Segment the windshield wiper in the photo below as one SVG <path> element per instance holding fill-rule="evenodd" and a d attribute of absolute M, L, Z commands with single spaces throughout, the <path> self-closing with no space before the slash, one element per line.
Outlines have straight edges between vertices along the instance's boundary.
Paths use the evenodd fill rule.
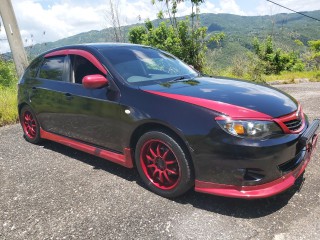
<path fill-rule="evenodd" d="M 169 81 L 168 82 L 168 83 L 175 82 L 184 81 L 189 80 L 192 78 L 187 78 L 184 76 L 180 76 L 178 77 L 173 79 Z"/>

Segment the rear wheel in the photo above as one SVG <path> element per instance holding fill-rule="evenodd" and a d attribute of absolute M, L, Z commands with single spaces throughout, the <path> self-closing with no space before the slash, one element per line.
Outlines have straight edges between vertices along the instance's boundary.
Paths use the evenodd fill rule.
<path fill-rule="evenodd" d="M 31 108 L 29 106 L 25 106 L 21 109 L 20 114 L 20 122 L 22 126 L 24 134 L 25 139 L 30 142 L 36 144 L 40 142 L 41 141 L 40 134 L 40 127 L 35 115 Z"/>
<path fill-rule="evenodd" d="M 193 179 L 191 165 L 187 155 L 177 141 L 169 135 L 163 132 L 157 131 L 152 131 L 144 134 L 139 140 L 136 147 L 135 160 L 138 171 L 142 179 L 148 187 L 150 189 L 154 192 L 164 197 L 173 198 L 181 195 L 191 188 L 193 184 Z"/>

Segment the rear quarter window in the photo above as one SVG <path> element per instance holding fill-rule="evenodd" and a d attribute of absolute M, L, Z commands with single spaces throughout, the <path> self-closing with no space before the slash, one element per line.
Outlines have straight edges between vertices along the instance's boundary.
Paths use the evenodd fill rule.
<path fill-rule="evenodd" d="M 33 61 L 26 70 L 24 74 L 24 78 L 34 78 L 36 77 L 40 66 L 43 60 L 43 57 L 39 57 L 34 60 Z"/>
<path fill-rule="evenodd" d="M 45 59 L 40 69 L 39 76 L 41 78 L 52 80 L 61 81 L 63 81 L 63 77 L 64 64 L 65 56 L 56 56 L 58 57 L 54 57 L 46 59 Z"/>

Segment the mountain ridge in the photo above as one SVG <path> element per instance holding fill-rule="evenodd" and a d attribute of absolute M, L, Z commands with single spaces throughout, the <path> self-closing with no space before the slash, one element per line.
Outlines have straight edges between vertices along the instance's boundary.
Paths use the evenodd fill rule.
<path fill-rule="evenodd" d="M 264 40 L 269 35 L 273 35 L 276 46 L 289 50 L 293 50 L 304 51 L 306 47 L 299 47 L 294 42 L 294 40 L 299 40 L 303 42 L 305 46 L 309 40 L 320 39 L 320 33 L 314 29 L 319 28 L 320 23 L 312 19 L 308 18 L 296 13 L 282 13 L 274 15 L 254 16 L 244 16 L 222 13 L 218 14 L 210 13 L 200 14 L 200 24 L 208 28 L 208 34 L 213 34 L 220 31 L 225 32 L 226 36 L 219 48 L 222 56 L 232 53 L 237 54 L 243 51 L 250 51 L 252 47 L 252 40 L 254 36 Z M 27 53 L 32 56 L 53 48 L 68 45 L 97 42 L 108 42 L 113 41 L 112 27 L 100 30 L 92 30 L 78 34 L 52 42 L 37 44 L 27 48 Z M 311 17 L 320 18 L 320 10 L 303 12 Z M 142 25 L 144 23 L 138 23 L 130 25 L 123 26 L 123 32 L 127 35 L 129 29 L 135 26 Z M 222 65 L 228 65 L 228 61 L 222 60 Z M 208 49 L 218 47 L 214 44 L 211 44 Z M 161 20 L 153 20 L 156 26 Z"/>

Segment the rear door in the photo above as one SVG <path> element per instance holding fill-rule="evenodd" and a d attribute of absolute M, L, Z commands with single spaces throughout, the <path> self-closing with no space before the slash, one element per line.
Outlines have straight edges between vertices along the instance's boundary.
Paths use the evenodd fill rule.
<path fill-rule="evenodd" d="M 65 105 L 65 89 L 68 79 L 68 73 L 66 67 L 66 56 L 62 55 L 58 55 L 60 56 L 55 56 L 44 59 L 37 74 L 37 77 L 32 80 L 29 87 L 31 92 L 29 95 L 30 103 L 32 107 L 36 112 L 42 128 L 47 131 L 57 133 L 61 133 L 60 126 L 62 124 L 59 120 L 59 116 L 62 112 L 61 108 Z"/>

